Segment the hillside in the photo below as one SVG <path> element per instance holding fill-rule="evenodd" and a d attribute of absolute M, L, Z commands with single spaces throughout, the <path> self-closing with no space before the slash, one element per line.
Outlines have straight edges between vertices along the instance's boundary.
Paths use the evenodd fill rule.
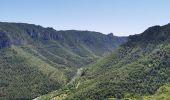
<path fill-rule="evenodd" d="M 67 84 L 72 78 L 75 74 L 77 69 L 82 67 L 95 61 L 100 57 L 110 52 L 115 48 L 126 41 L 126 37 L 118 37 L 111 35 L 113 34 L 105 35 L 98 32 L 69 30 L 67 31 L 57 31 L 52 28 L 45 28 L 41 26 L 37 25 L 20 23 L 9 23 L 1 22 L 0 25 L 0 81 L 0 99 L 7 99 L 5 100 L 14 99 L 31 99 L 58 89 Z"/>
<path fill-rule="evenodd" d="M 112 100 L 116 99 L 135 98 L 139 99 L 140 98 L 159 98 L 163 96 L 167 99 L 169 97 L 162 94 L 156 93 L 156 92 L 160 87 L 165 85 L 169 86 L 170 82 L 170 43 L 170 24 L 163 26 L 154 26 L 149 28 L 142 33 L 137 35 L 129 36 L 128 42 L 122 45 L 118 48 L 114 50 L 111 54 L 102 58 L 98 60 L 94 63 L 85 68 L 80 78 L 77 78 L 74 84 L 67 86 L 62 89 L 41 97 L 40 100 L 54 98 L 63 98 L 71 100 L 102 100 L 110 98 Z M 164 100 L 163 98 L 159 100 Z M 167 91 L 162 91 L 165 92 Z"/>

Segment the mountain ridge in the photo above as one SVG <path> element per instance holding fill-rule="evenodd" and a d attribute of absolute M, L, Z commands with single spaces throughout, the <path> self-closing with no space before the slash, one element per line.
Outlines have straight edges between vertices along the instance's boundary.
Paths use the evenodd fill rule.
<path fill-rule="evenodd" d="M 119 99 L 123 100 L 130 99 L 139 99 L 144 100 L 146 96 L 153 95 L 160 98 L 156 91 L 161 87 L 165 85 L 170 83 L 170 77 L 169 79 L 170 73 L 169 65 L 170 59 L 170 44 L 169 46 L 170 38 L 170 25 L 168 24 L 164 26 L 155 26 L 149 28 L 141 34 L 135 35 L 129 37 L 127 42 L 121 45 L 111 53 L 103 58 L 99 59 L 94 63 L 85 68 L 83 73 L 81 77 L 76 80 L 75 83 L 67 87 L 65 87 L 61 90 L 55 91 L 48 95 L 42 96 L 41 100 L 48 99 L 56 97 L 62 98 L 62 95 L 66 94 L 68 96 L 64 98 L 70 100 L 80 99 L 101 100 L 110 98 L 115 99 Z M 76 87 L 78 83 L 78 88 Z"/>
<path fill-rule="evenodd" d="M 125 42 L 127 38 L 125 37 L 108 36 L 98 32 L 84 31 L 68 30 L 70 31 L 57 31 L 52 28 L 45 28 L 39 25 L 19 23 L 4 23 L 0 22 L 0 55 L 1 53 L 0 62 L 0 79 L 3 81 L 0 81 L 0 99 L 31 99 L 36 97 L 47 93 L 53 90 L 57 90 L 68 83 L 76 73 L 77 69 L 82 67 L 95 61 L 100 57 L 107 53 L 111 52 L 115 48 Z"/>

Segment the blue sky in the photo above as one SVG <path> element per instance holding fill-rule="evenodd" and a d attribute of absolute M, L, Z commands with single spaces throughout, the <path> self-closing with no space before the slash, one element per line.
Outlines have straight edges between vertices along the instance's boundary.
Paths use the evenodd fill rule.
<path fill-rule="evenodd" d="M 149 27 L 155 25 L 162 25 L 170 23 L 170 0 L 0 0 L 0 21 L 5 22 L 21 22 L 28 23 L 37 24 L 41 25 L 45 27 L 52 27 L 58 30 L 68 30 L 72 29 L 81 30 L 88 30 L 101 32 L 107 34 L 111 32 L 119 36 L 124 36 L 141 33 L 142 32 Z"/>

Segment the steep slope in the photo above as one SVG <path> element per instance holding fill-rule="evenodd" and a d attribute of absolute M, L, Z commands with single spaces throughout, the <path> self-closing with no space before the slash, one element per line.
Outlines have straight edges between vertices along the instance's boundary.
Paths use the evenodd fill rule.
<path fill-rule="evenodd" d="M 56 58 L 63 58 L 62 63 L 66 65 L 66 63 L 70 63 L 67 65 L 72 66 L 74 66 L 79 67 L 77 66 L 82 66 L 87 63 L 87 58 L 89 62 L 99 56 L 102 56 L 104 53 L 112 51 L 112 49 L 125 42 L 126 42 L 126 38 L 124 37 L 118 37 L 111 35 L 105 35 L 98 32 L 82 31 L 71 30 L 67 31 L 57 31 L 52 28 L 45 28 L 31 24 L 15 23 L 0 23 L 0 31 L 4 38 L 1 44 L 0 45 L 3 46 L 7 45 L 12 44 L 19 46 L 31 45 L 35 47 L 36 49 L 40 50 L 40 53 L 43 54 L 52 53 L 57 55 Z M 49 50 L 42 50 L 41 48 L 46 49 L 46 48 Z M 10 41 L 6 41 L 6 37 L 8 40 Z M 68 61 L 69 62 L 64 62 L 64 61 Z M 76 61 L 79 60 L 81 61 Z"/>
<path fill-rule="evenodd" d="M 64 79 L 66 79 L 64 75 L 62 77 L 62 74 L 64 74 L 62 70 L 57 69 L 53 67 L 49 64 L 40 59 L 39 58 L 24 51 L 22 49 L 15 46 L 11 46 L 10 48 L 5 48 L 0 50 L 1 57 L 0 58 L 0 80 L 1 78 L 0 84 L 1 88 L 0 95 L 0 99 L 4 100 L 5 99 L 9 100 L 10 99 L 31 99 L 31 97 L 34 97 L 41 94 L 48 93 L 50 90 L 57 89 L 61 86 L 62 83 L 64 83 Z"/>
<path fill-rule="evenodd" d="M 170 24 L 163 26 L 157 26 L 151 27 L 142 33 L 138 35 L 130 36 L 128 42 L 122 45 L 111 53 L 111 54 L 103 58 L 96 61 L 96 63 L 90 65 L 86 68 L 82 74 L 81 78 L 77 79 L 74 84 L 66 87 L 59 91 L 54 92 L 49 95 L 42 97 L 42 98 L 62 97 L 64 93 L 66 99 L 79 100 L 83 100 L 87 99 L 94 100 L 101 100 L 109 98 L 113 98 L 122 99 L 128 97 L 132 97 L 145 95 L 150 95 L 155 94 L 156 90 L 161 86 L 165 84 L 170 84 L 170 28 Z"/>
<path fill-rule="evenodd" d="M 91 63 L 104 54 L 109 52 L 113 49 L 126 41 L 126 37 L 118 37 L 111 35 L 106 35 L 96 32 L 71 30 L 67 31 L 57 31 L 52 28 L 44 28 L 40 26 L 31 24 L 17 23 L 5 23 L 1 22 L 0 25 L 0 75 L 0 99 L 31 99 L 54 90 L 56 90 L 67 84 L 76 72 L 77 68 L 83 67 L 83 66 Z"/>

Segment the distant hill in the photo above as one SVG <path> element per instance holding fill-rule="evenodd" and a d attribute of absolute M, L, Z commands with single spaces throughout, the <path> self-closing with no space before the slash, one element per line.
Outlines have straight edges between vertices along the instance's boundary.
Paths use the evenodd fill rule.
<path fill-rule="evenodd" d="M 77 78 L 73 85 L 65 87 L 61 90 L 55 91 L 48 95 L 42 96 L 40 100 L 47 98 L 63 98 L 63 94 L 65 97 L 64 98 L 71 100 L 102 100 L 110 98 L 110 100 L 115 100 L 120 99 L 124 100 L 135 99 L 140 100 L 151 99 L 156 98 L 160 100 L 169 100 L 169 95 L 168 97 L 169 91 L 170 77 L 170 24 L 163 26 L 154 26 L 149 28 L 141 34 L 129 36 L 128 42 L 122 45 L 116 49 L 109 55 L 102 58 L 98 60 L 94 63 L 85 68 L 80 78 Z"/>
<path fill-rule="evenodd" d="M 112 51 L 113 49 L 126 42 L 127 38 L 125 37 L 118 37 L 111 35 L 113 34 L 105 35 L 98 32 L 69 30 L 67 31 L 57 31 L 52 28 L 45 28 L 41 26 L 37 25 L 21 23 L 9 23 L 1 22 L 0 25 L 0 81 L 0 99 L 7 99 L 5 100 L 14 99 L 31 99 L 44 94 L 48 93 L 53 90 L 57 90 L 68 83 L 74 75 L 77 69 L 93 62 L 100 57 Z"/>

